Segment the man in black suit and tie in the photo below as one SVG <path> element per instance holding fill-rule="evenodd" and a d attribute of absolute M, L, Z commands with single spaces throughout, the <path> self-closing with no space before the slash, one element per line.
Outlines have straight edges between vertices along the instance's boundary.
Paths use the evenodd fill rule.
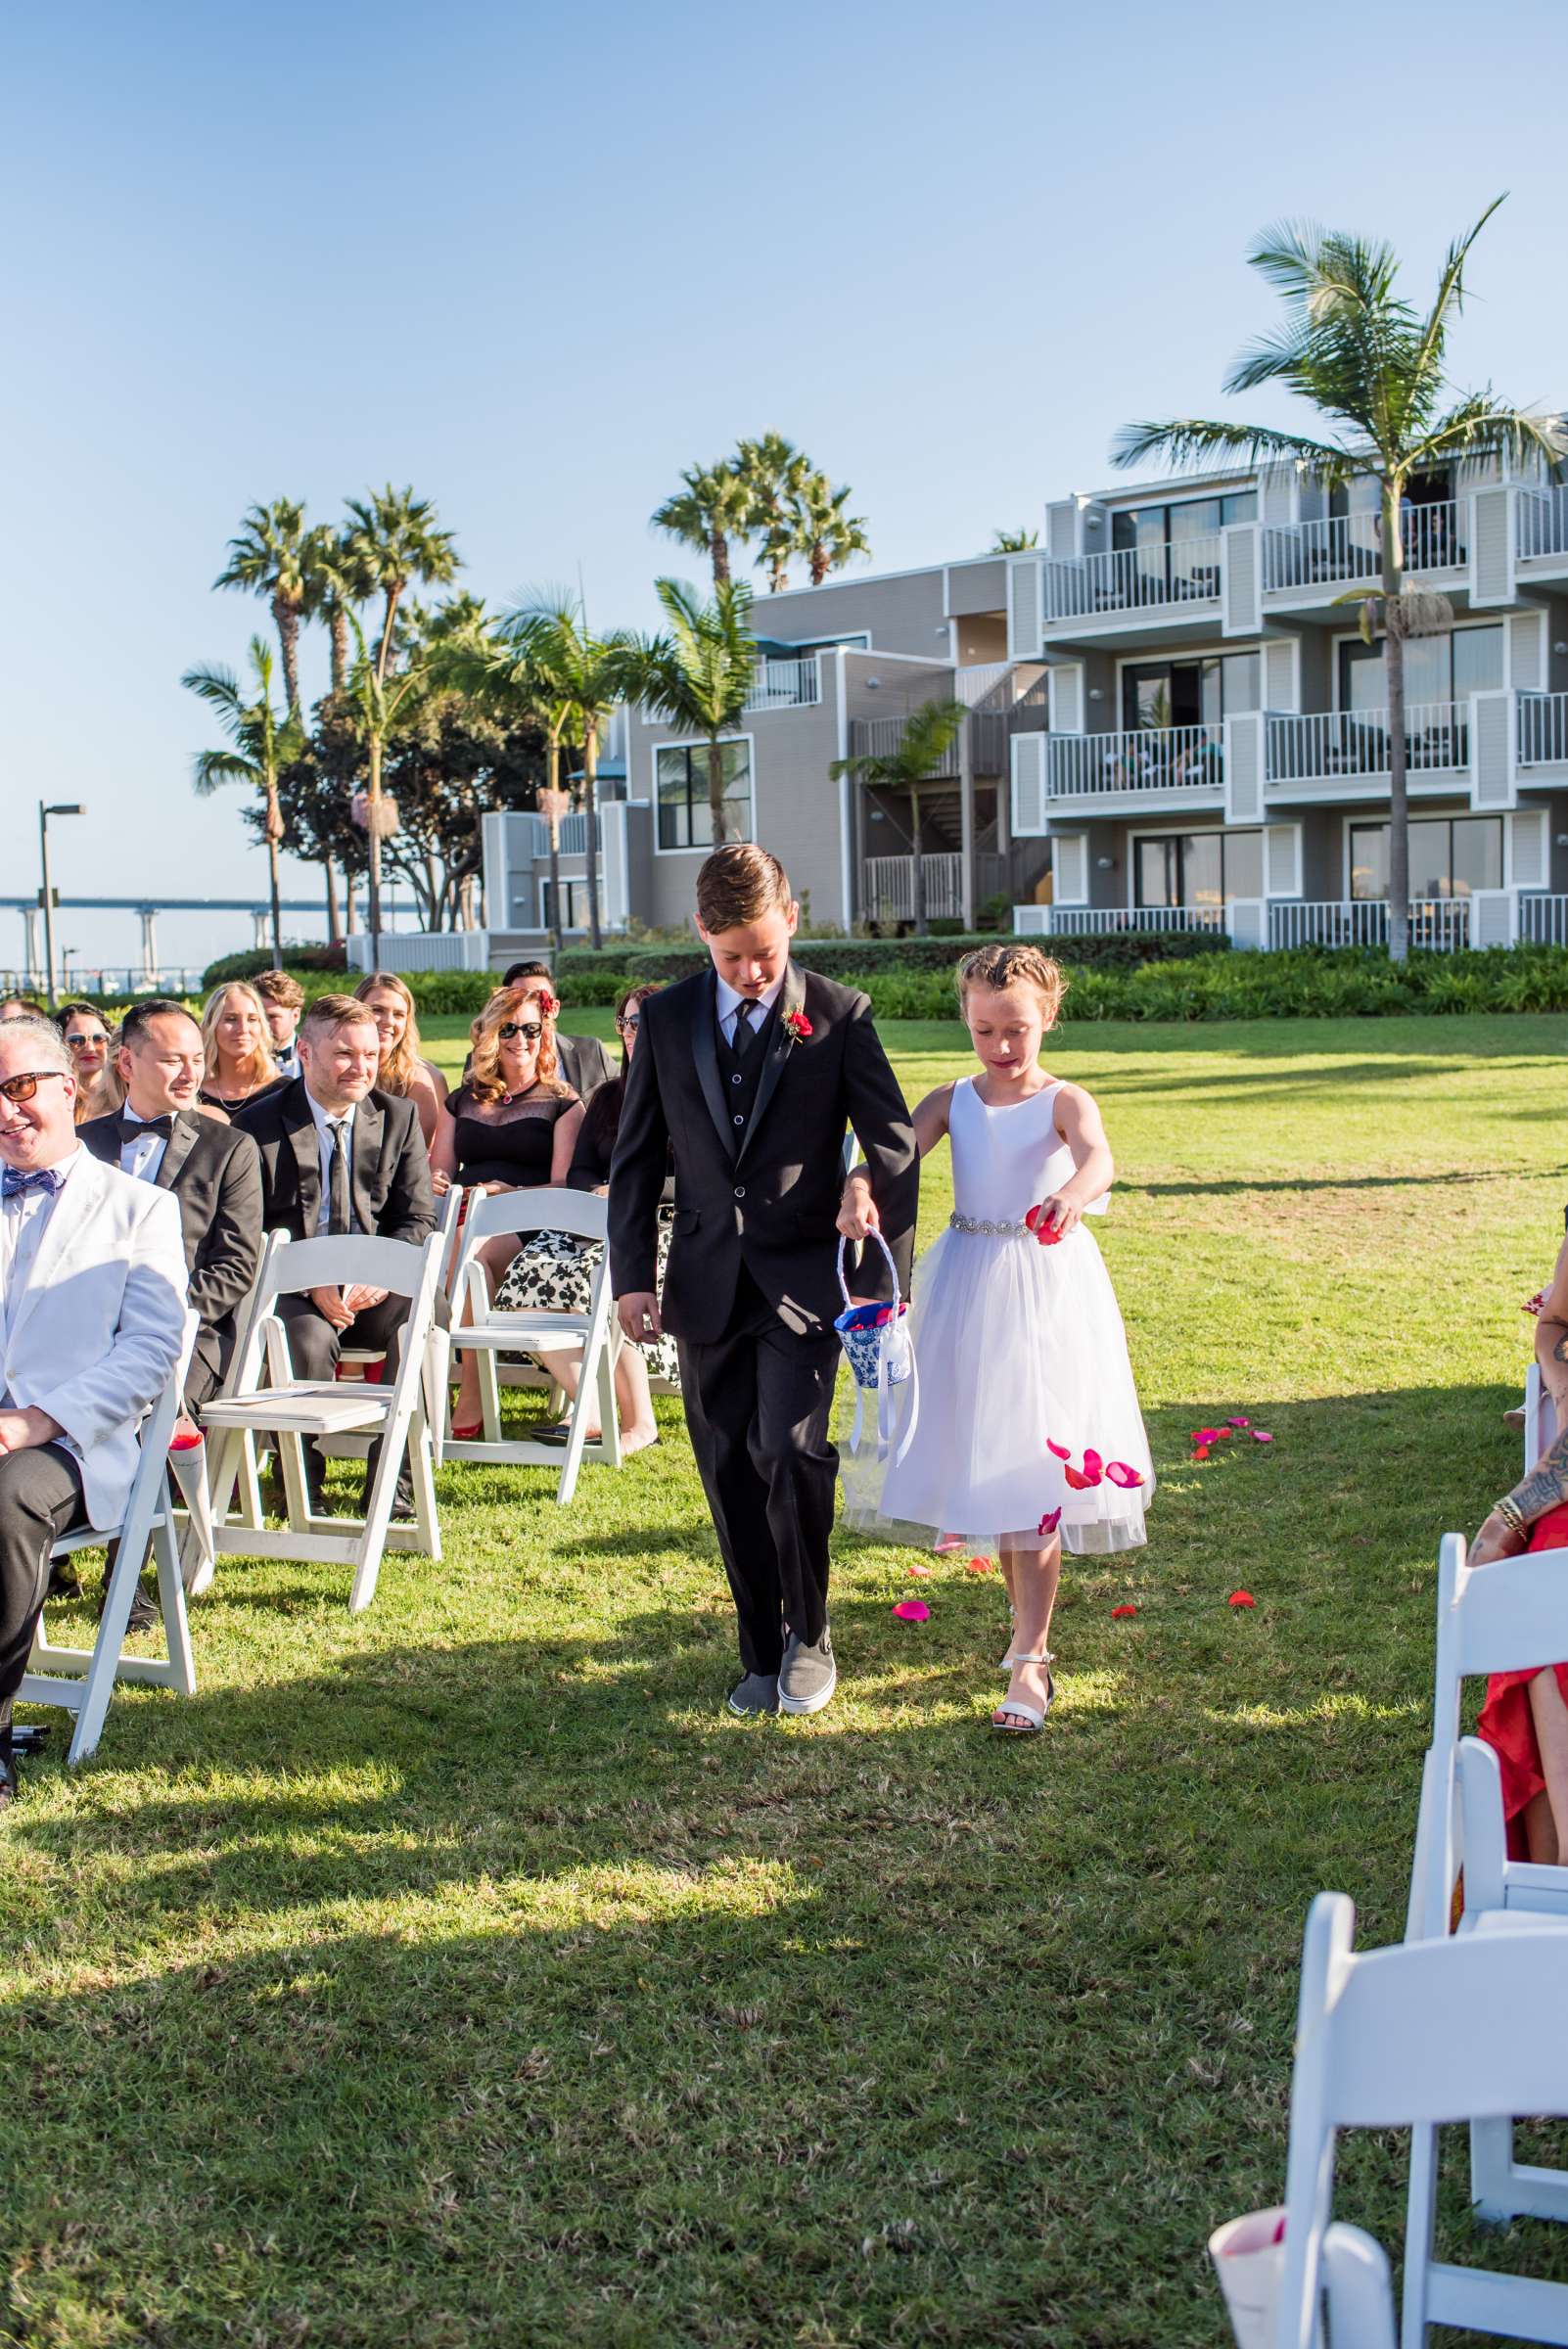
<path fill-rule="evenodd" d="M 918 1160 L 908 1111 L 876 1034 L 866 996 L 797 968 L 788 958 L 799 912 L 780 862 L 761 847 L 737 845 L 715 851 L 697 876 L 697 920 L 714 967 L 644 1001 L 609 1184 L 611 1267 L 622 1329 L 635 1343 L 669 1328 L 678 1340 L 687 1421 L 737 1609 L 743 1677 L 728 1698 L 735 1713 L 813 1713 L 831 1700 L 837 1682 L 826 1605 L 837 1455 L 827 1434 L 838 1363 L 836 1240 L 847 1122 L 859 1139 L 887 1240 L 907 1292 L 918 1193 Z M 674 1139 L 675 1223 L 661 1308 L 656 1292 L 657 1212 Z"/>
<path fill-rule="evenodd" d="M 122 1021 L 115 1064 L 127 1092 L 121 1111 L 84 1123 L 77 1137 L 99 1159 L 173 1194 L 179 1207 L 192 1304 L 201 1323 L 185 1387 L 185 1406 L 192 1419 L 221 1387 L 237 1339 L 236 1314 L 254 1279 L 263 1240 L 260 1157 L 251 1136 L 196 1108 L 205 1068 L 201 1029 L 182 1004 L 156 998 L 135 1004 Z"/>
<path fill-rule="evenodd" d="M 301 1077 L 238 1111 L 235 1123 L 253 1137 L 260 1153 L 265 1229 L 285 1228 L 296 1239 L 334 1234 L 368 1233 L 421 1245 L 436 1226 L 429 1162 L 413 1100 L 374 1090 L 380 1052 L 379 1035 L 368 1008 L 350 995 L 329 994 L 312 1003 L 299 1035 Z M 296 1374 L 309 1379 L 331 1379 L 348 1334 L 356 1347 L 386 1349 L 394 1363 L 408 1300 L 353 1285 L 323 1288 L 278 1300 Z"/>

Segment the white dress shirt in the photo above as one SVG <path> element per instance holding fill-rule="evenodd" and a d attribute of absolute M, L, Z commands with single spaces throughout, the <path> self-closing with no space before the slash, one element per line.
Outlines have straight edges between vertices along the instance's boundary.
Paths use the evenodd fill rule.
<path fill-rule="evenodd" d="M 320 1201 L 315 1226 L 316 1236 L 328 1234 L 331 1211 L 331 1175 L 334 1157 L 333 1125 L 341 1122 L 346 1128 L 345 1147 L 349 1186 L 348 1216 L 349 1227 L 353 1229 L 352 1174 L 353 1126 L 356 1104 L 339 1113 L 329 1113 L 306 1088 L 306 1097 L 318 1136 L 320 1182 Z"/>
<path fill-rule="evenodd" d="M 54 1170 L 61 1186 L 53 1192 L 36 1188 L 0 1200 L 0 1352 L 9 1337 L 11 1315 L 23 1291 L 44 1231 L 67 1181 L 83 1155 L 79 1145 L 64 1160 L 57 1162 Z M 0 1407 L 9 1407 L 9 1398 L 0 1385 Z"/>
<path fill-rule="evenodd" d="M 279 1075 L 292 1081 L 300 1077 L 301 1071 L 298 1051 L 298 1043 L 296 1038 L 284 1047 L 272 1046 L 273 1055 Z"/>
<path fill-rule="evenodd" d="M 122 1173 L 150 1182 L 156 1181 L 166 1146 L 165 1138 L 161 1133 L 146 1131 L 142 1122 L 126 1103 L 120 1113 L 122 1129 L 142 1126 L 144 1130 L 132 1133 L 122 1142 L 119 1162 Z"/>
<path fill-rule="evenodd" d="M 761 1019 L 776 1001 L 784 987 L 786 974 L 782 973 L 759 997 L 744 997 L 715 972 L 717 994 L 717 1021 L 720 1032 L 732 1048 L 735 1042 L 737 1020 L 744 1005 L 749 1023 L 754 1030 L 761 1025 Z"/>

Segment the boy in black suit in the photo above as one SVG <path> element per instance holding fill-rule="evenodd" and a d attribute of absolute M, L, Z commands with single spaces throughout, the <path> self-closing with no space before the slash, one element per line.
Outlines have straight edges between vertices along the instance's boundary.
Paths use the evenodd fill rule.
<path fill-rule="evenodd" d="M 205 1069 L 201 1028 L 180 1003 L 156 997 L 133 1005 L 121 1024 L 115 1065 L 126 1091 L 121 1111 L 83 1123 L 78 1138 L 98 1158 L 173 1194 L 179 1206 L 190 1283 L 189 1302 L 201 1320 L 184 1392 L 185 1410 L 193 1418 L 223 1383 L 236 1341 L 235 1315 L 254 1280 L 262 1244 L 261 1165 L 254 1141 L 225 1121 L 203 1114 L 196 1106 Z"/>
<path fill-rule="evenodd" d="M 761 847 L 735 844 L 714 852 L 697 876 L 697 919 L 713 967 L 647 999 L 629 1075 L 609 1187 L 611 1273 L 623 1334 L 642 1343 L 668 1326 L 678 1341 L 687 1421 L 736 1605 L 743 1677 L 728 1698 L 733 1712 L 816 1712 L 831 1699 L 837 1681 L 826 1608 L 837 1455 L 827 1434 L 838 1361 L 835 1252 L 846 1124 L 853 1126 L 865 1158 L 885 1235 L 907 1291 L 917 1203 L 918 1160 L 908 1112 L 875 1031 L 867 996 L 797 969 L 788 954 L 800 912 L 780 862 Z M 674 1141 L 675 1224 L 661 1308 L 656 1292 L 656 1217 Z"/>

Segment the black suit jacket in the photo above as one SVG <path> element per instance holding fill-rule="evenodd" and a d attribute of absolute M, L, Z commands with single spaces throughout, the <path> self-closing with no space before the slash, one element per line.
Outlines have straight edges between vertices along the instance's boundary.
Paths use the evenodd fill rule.
<path fill-rule="evenodd" d="M 172 1192 L 178 1203 L 190 1281 L 189 1298 L 203 1328 L 198 1344 L 220 1371 L 234 1343 L 234 1314 L 252 1287 L 259 1260 L 263 1236 L 261 1161 L 254 1141 L 236 1126 L 191 1112 L 177 1113 L 155 1178 L 155 1187 Z M 118 1114 L 85 1122 L 77 1138 L 101 1161 L 118 1167 L 122 1148 Z"/>
<path fill-rule="evenodd" d="M 560 1076 L 585 1103 L 601 1085 L 619 1075 L 619 1062 L 603 1042 L 594 1037 L 567 1036 L 557 1031 L 556 1042 Z"/>
<path fill-rule="evenodd" d="M 853 1127 L 866 1158 L 886 1238 L 907 1295 L 918 1195 L 918 1159 L 908 1110 L 877 1036 L 868 997 L 790 964 L 769 1035 L 750 1123 L 739 1142 L 720 1078 L 715 975 L 711 969 L 645 999 L 610 1175 L 610 1245 L 615 1294 L 656 1290 L 656 1217 L 672 1141 L 675 1164 L 674 1230 L 664 1288 L 663 1314 L 672 1333 L 695 1343 L 714 1342 L 724 1332 L 742 1265 L 788 1327 L 804 1334 L 825 1334 L 842 1306 L 835 1273 L 836 1224 L 844 1178 L 842 1145 L 847 1123 Z M 799 1014 L 810 1033 L 791 1028 Z"/>
<path fill-rule="evenodd" d="M 413 1100 L 372 1089 L 356 1107 L 352 1126 L 350 1186 L 355 1228 L 362 1232 L 421 1244 L 436 1225 L 428 1154 Z M 237 1111 L 235 1124 L 253 1137 L 260 1153 L 265 1228 L 286 1229 L 295 1240 L 315 1236 L 321 1197 L 318 1134 L 302 1078 Z"/>

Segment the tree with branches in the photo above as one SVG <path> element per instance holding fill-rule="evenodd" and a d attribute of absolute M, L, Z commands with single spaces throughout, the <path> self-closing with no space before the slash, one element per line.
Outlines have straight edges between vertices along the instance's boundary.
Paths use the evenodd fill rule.
<path fill-rule="evenodd" d="M 911 823 L 905 836 L 912 852 L 912 909 L 915 934 L 921 938 L 929 934 L 921 837 L 920 796 L 923 785 L 940 775 L 953 741 L 968 714 L 966 705 L 954 699 L 936 698 L 920 705 L 906 717 L 897 748 L 887 754 L 860 754 L 833 761 L 828 771 L 835 780 L 848 775 L 863 787 L 901 799 L 908 797 Z"/>

